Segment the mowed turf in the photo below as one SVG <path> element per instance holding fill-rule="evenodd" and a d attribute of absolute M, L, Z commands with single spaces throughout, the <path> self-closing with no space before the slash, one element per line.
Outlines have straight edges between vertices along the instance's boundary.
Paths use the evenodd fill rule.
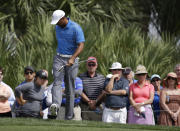
<path fill-rule="evenodd" d="M 14 119 L 6 118 L 4 119 L 0 119 L 0 131 L 152 131 L 152 130 L 156 131 L 165 130 L 180 131 L 180 127 L 176 127 L 160 126 L 153 126 L 135 125 L 130 125 L 126 124 L 126 125 L 111 123 L 107 123 L 91 121 L 69 121 L 51 120 L 32 119 L 28 118 L 18 118 Z"/>

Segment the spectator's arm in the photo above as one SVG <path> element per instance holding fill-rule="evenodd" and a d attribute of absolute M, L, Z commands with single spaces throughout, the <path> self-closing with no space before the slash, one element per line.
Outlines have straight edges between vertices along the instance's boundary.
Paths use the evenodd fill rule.
<path fill-rule="evenodd" d="M 106 95 L 106 92 L 103 90 L 101 94 L 97 97 L 96 102 L 97 103 L 101 101 Z"/>
<path fill-rule="evenodd" d="M 137 104 L 136 103 L 133 99 L 133 94 L 132 90 L 130 90 L 129 95 L 130 104 L 133 106 Z"/>
<path fill-rule="evenodd" d="M 113 92 L 112 90 L 110 94 L 117 95 L 127 95 L 127 94 L 126 90 L 113 90 Z"/>
<path fill-rule="evenodd" d="M 10 91 L 10 96 L 8 100 L 8 103 L 9 101 L 11 108 L 13 106 L 15 99 L 14 93 L 12 89 L 10 88 L 9 87 Z"/>
<path fill-rule="evenodd" d="M 165 89 L 163 89 L 160 94 L 160 103 L 163 109 L 164 110 L 168 112 L 169 114 L 173 114 L 173 113 L 166 104 L 166 98 L 167 94 Z"/>
<path fill-rule="evenodd" d="M 82 92 L 81 96 L 84 101 L 88 103 L 91 101 L 86 95 L 86 94 Z"/>
<path fill-rule="evenodd" d="M 106 85 L 105 90 L 106 92 L 107 90 L 107 93 L 111 94 L 113 87 L 115 78 L 116 77 L 112 76 L 108 84 Z M 105 83 L 106 83 L 106 82 L 105 81 Z"/>
<path fill-rule="evenodd" d="M 154 99 L 154 91 L 150 91 L 150 98 L 142 103 L 140 104 L 143 105 L 152 104 Z"/>

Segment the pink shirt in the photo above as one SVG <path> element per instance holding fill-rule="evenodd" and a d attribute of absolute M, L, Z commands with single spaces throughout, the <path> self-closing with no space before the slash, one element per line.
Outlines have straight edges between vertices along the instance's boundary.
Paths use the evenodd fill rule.
<path fill-rule="evenodd" d="M 0 113 L 5 113 L 11 111 L 10 105 L 8 101 L 8 99 L 10 96 L 10 91 L 8 87 L 4 85 L 3 86 L 0 82 Z M 5 97 L 7 99 L 4 100 Z M 2 97 L 3 99 L 1 99 Z"/>
<path fill-rule="evenodd" d="M 133 96 L 133 100 L 137 103 L 141 103 L 149 99 L 150 99 L 150 92 L 153 92 L 154 94 L 154 86 L 152 84 L 146 83 L 144 85 L 141 89 L 138 84 L 139 83 L 135 83 L 130 86 L 130 91 L 132 91 Z"/>

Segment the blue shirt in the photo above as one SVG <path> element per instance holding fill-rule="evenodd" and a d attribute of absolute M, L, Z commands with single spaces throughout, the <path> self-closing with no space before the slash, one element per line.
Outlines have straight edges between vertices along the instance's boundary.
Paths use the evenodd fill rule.
<path fill-rule="evenodd" d="M 81 100 L 81 96 L 80 96 L 82 92 L 83 88 L 82 80 L 78 77 L 76 77 L 75 82 L 75 97 L 74 104 L 79 104 Z M 67 98 L 63 97 L 62 102 L 62 104 L 65 104 L 66 103 L 66 99 Z M 61 85 L 61 88 L 64 89 L 65 89 L 65 87 L 64 80 Z"/>
<path fill-rule="evenodd" d="M 160 113 L 160 106 L 159 105 L 160 97 L 157 93 L 157 91 L 155 91 L 153 103 L 153 107 L 154 113 L 155 115 L 159 115 Z M 160 86 L 160 90 L 161 89 L 164 87 Z"/>
<path fill-rule="evenodd" d="M 76 23 L 72 21 L 68 18 L 68 25 L 67 23 L 66 27 L 62 28 L 60 26 L 56 25 L 56 38 L 58 43 L 57 52 L 58 53 L 66 55 L 73 55 L 77 48 L 79 43 L 84 42 L 85 42 L 84 34 L 81 27 Z"/>

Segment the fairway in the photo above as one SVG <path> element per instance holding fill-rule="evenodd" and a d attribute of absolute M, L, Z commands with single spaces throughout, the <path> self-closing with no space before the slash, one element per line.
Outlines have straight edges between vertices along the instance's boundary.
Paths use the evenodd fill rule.
<path fill-rule="evenodd" d="M 27 119 L 22 118 L 14 119 L 7 118 L 5 119 L 0 119 L 0 131 L 140 131 L 138 130 L 145 131 L 150 131 L 155 130 L 153 131 L 168 130 L 166 131 L 171 130 L 173 131 L 178 130 L 176 131 L 180 130 L 180 128 L 179 127 L 155 126 L 149 126 L 131 125 L 126 125 L 118 124 L 112 123 L 114 124 L 109 124 L 101 122 L 87 121 L 68 121 L 50 120 L 33 119 L 25 118 Z"/>

